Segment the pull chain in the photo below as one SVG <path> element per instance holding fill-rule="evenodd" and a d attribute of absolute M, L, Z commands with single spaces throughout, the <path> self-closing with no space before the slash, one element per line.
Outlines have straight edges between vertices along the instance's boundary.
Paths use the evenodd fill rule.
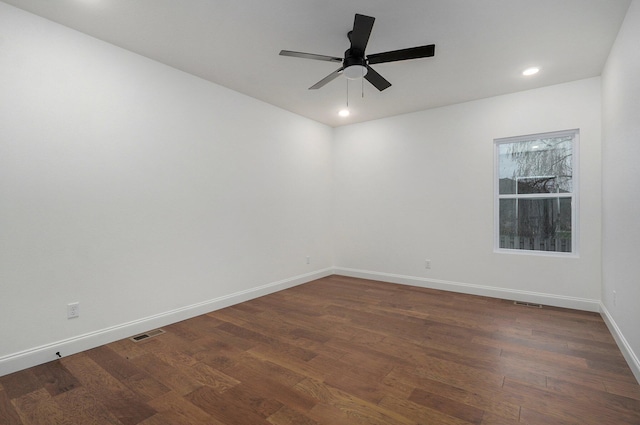
<path fill-rule="evenodd" d="M 348 111 L 349 105 L 349 79 L 346 79 L 346 100 L 347 98 L 346 105 Z"/>

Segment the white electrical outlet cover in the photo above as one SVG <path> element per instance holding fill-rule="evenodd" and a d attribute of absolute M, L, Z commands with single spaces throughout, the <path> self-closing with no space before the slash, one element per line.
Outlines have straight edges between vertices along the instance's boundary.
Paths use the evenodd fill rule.
<path fill-rule="evenodd" d="M 80 303 L 76 302 L 75 303 L 71 303 L 67 305 L 67 318 L 70 319 L 74 318 L 79 317 L 79 304 Z"/>

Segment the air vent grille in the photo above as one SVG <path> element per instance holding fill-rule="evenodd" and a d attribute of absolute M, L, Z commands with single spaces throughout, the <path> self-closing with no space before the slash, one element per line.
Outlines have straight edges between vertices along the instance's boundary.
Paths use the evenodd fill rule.
<path fill-rule="evenodd" d="M 529 307 L 536 308 L 542 308 L 542 305 L 540 304 L 525 302 L 518 301 L 514 301 L 515 306 L 516 305 Z"/>
<path fill-rule="evenodd" d="M 156 329 L 131 337 L 130 339 L 135 342 L 139 342 L 165 333 L 165 331 L 161 329 Z"/>

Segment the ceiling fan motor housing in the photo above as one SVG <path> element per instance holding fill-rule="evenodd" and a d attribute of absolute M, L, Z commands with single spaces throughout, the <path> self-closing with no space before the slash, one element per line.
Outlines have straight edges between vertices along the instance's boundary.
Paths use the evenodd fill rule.
<path fill-rule="evenodd" d="M 362 52 L 355 51 L 355 53 L 353 49 L 349 49 L 345 51 L 345 55 L 343 63 L 344 73 L 345 77 L 349 79 L 356 79 L 364 77 L 367 73 L 367 63 Z"/>

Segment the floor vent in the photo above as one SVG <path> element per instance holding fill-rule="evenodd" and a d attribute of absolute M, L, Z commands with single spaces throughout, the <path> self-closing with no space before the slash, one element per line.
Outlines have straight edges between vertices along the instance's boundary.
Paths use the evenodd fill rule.
<path fill-rule="evenodd" d="M 153 337 L 163 334 L 165 331 L 161 329 L 155 329 L 157 330 L 153 330 L 131 337 L 130 339 L 135 342 L 139 342 L 147 339 Z"/>
<path fill-rule="evenodd" d="M 514 301 L 514 304 L 519 306 L 523 306 L 535 308 L 542 308 L 542 305 L 540 304 L 525 302 L 518 301 Z"/>

